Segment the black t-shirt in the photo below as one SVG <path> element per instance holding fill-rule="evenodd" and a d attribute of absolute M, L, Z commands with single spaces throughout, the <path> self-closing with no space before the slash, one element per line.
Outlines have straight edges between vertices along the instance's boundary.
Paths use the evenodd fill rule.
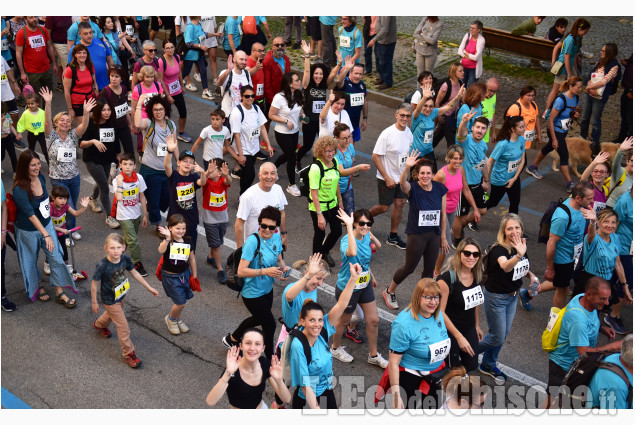
<path fill-rule="evenodd" d="M 186 271 L 189 266 L 189 253 L 192 247 L 192 238 L 189 236 L 184 236 L 182 242 L 170 241 L 168 247 L 163 255 L 163 260 L 162 271 L 175 274 L 180 274 Z"/>
<path fill-rule="evenodd" d="M 108 103 L 116 119 L 114 124 L 115 128 L 128 128 L 128 121 L 126 116 L 129 109 L 128 98 L 125 86 L 121 86 L 121 94 L 118 95 L 108 87 L 102 89 L 99 96 L 99 100 L 105 103 Z"/>
<path fill-rule="evenodd" d="M 122 302 L 130 287 L 130 282 L 125 272 L 132 270 L 134 266 L 129 256 L 124 253 L 121 257 L 120 262 L 116 264 L 109 261 L 107 257 L 101 260 L 97 265 L 92 280 L 100 282 L 100 291 L 103 304 L 108 305 L 112 305 L 118 302 Z"/>
<path fill-rule="evenodd" d="M 242 409 L 256 409 L 262 400 L 262 395 L 265 389 L 267 380 L 270 376 L 269 369 L 271 366 L 269 361 L 266 357 L 262 356 L 259 359 L 262 371 L 262 378 L 260 384 L 256 386 L 252 386 L 244 382 L 240 375 L 240 368 L 235 372 L 234 377 L 230 378 L 226 392 L 231 406 Z"/>
<path fill-rule="evenodd" d="M 487 268 L 488 276 L 484 285 L 487 290 L 492 293 L 505 294 L 511 293 L 517 291 L 522 285 L 522 277 L 526 274 L 529 269 L 529 260 L 527 254 L 522 258 L 510 272 L 504 272 L 501 268 L 498 262 L 498 258 L 502 256 L 509 259 L 516 255 L 517 251 L 512 247 L 510 253 L 503 247 L 499 245 L 495 245 L 489 252 L 487 262 Z M 515 276 L 521 276 L 514 280 L 513 277 Z"/>
<path fill-rule="evenodd" d="M 304 112 L 306 116 L 310 117 L 310 122 L 319 124 L 319 115 L 321 110 L 324 106 L 327 98 L 326 95 L 326 88 L 318 88 L 311 77 L 308 87 L 304 91 Z M 329 76 L 325 75 L 325 79 Z"/>
<path fill-rule="evenodd" d="M 473 306 L 477 301 L 479 306 L 484 300 L 482 292 L 478 290 L 479 284 L 475 281 L 468 287 L 464 286 L 460 281 L 457 273 L 455 273 L 455 278 L 453 286 L 449 270 L 439 276 L 436 280 L 442 280 L 451 288 L 451 292 L 448 298 L 445 313 L 456 327 L 463 333 L 463 330 L 475 327 L 475 305 L 466 310 L 466 298 L 467 296 Z"/>
<path fill-rule="evenodd" d="M 201 187 L 195 183 L 200 179 L 199 173 L 192 173 L 187 176 L 180 175 L 178 171 L 173 168 L 172 173 L 168 180 L 170 200 L 169 204 L 168 217 L 174 214 L 180 214 L 184 216 L 188 226 L 199 224 L 199 218 L 196 194 L 196 190 Z"/>
<path fill-rule="evenodd" d="M 84 162 L 92 162 L 104 165 L 109 165 L 113 162 L 117 162 L 116 155 L 121 152 L 120 144 L 115 138 L 113 122 L 111 121 L 97 126 L 91 118 L 87 129 L 82 138 L 82 140 L 98 140 L 102 142 L 106 148 L 106 152 L 101 152 L 96 146 L 92 145 L 90 147 L 83 149 L 82 155 Z"/>

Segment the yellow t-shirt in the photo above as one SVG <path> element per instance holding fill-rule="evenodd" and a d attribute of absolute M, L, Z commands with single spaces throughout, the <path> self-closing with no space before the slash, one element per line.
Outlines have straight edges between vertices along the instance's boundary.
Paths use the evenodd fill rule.
<path fill-rule="evenodd" d="M 321 159 L 317 160 L 321 162 L 324 169 L 324 175 L 321 180 L 321 186 L 320 183 L 320 170 L 318 164 L 312 164 L 308 174 L 309 180 L 309 189 L 318 190 L 319 199 L 321 208 L 322 211 L 330 209 L 336 208 L 338 204 L 337 193 L 340 175 L 336 159 L 334 157 L 332 168 L 328 168 Z M 316 211 L 312 199 L 309 205 L 309 211 Z"/>
<path fill-rule="evenodd" d="M 45 113 L 43 109 L 38 108 L 38 112 L 35 114 L 31 113 L 28 109 L 24 111 L 19 120 L 17 124 L 17 132 L 20 133 L 24 132 L 26 130 L 35 135 L 37 135 L 44 132 Z"/>

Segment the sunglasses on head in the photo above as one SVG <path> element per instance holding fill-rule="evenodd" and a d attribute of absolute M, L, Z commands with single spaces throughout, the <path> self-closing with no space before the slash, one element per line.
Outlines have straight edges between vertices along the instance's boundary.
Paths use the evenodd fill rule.
<path fill-rule="evenodd" d="M 267 230 L 267 229 L 271 231 L 275 231 L 277 227 L 278 226 L 271 226 L 264 224 L 263 225 L 261 222 L 260 227 L 263 230 Z"/>
<path fill-rule="evenodd" d="M 356 224 L 360 227 L 368 227 L 368 228 L 372 227 L 373 223 L 374 222 L 366 221 L 360 221 Z"/>
<path fill-rule="evenodd" d="M 480 257 L 480 252 L 476 251 L 477 252 L 467 251 L 469 250 L 464 250 L 463 249 L 462 254 L 469 258 L 471 256 L 477 259 Z"/>

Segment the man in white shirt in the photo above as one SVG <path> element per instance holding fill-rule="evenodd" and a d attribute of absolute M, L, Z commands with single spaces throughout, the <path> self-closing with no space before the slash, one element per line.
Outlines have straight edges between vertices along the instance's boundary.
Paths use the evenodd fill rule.
<path fill-rule="evenodd" d="M 252 84 L 250 74 L 246 71 L 247 61 L 247 53 L 238 50 L 233 58 L 228 58 L 227 64 L 228 64 L 227 70 L 223 71 L 218 78 L 218 86 L 222 88 L 221 97 L 222 95 L 221 108 L 225 113 L 228 118 L 231 112 L 241 101 L 240 87 Z M 230 81 L 227 81 L 229 77 Z"/>
<path fill-rule="evenodd" d="M 387 211 L 392 203 L 393 207 L 391 214 L 391 228 L 387 244 L 396 246 L 401 249 L 406 249 L 406 244 L 398 235 L 398 227 L 401 220 L 402 212 L 407 196 L 400 190 L 399 179 L 404 168 L 406 159 L 413 140 L 413 136 L 409 127 L 412 116 L 412 108 L 408 103 L 402 103 L 395 114 L 396 123 L 383 131 L 380 135 L 373 150 L 372 159 L 378 171 L 376 175 L 378 184 L 379 204 L 374 206 L 369 210 L 374 217 Z"/>

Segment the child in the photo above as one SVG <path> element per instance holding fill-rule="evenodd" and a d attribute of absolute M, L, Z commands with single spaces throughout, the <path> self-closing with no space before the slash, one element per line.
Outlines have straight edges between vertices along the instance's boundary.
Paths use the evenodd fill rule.
<path fill-rule="evenodd" d="M 552 41 L 556 44 L 561 41 L 564 35 L 568 25 L 568 19 L 561 17 L 556 20 L 553 26 L 549 29 L 547 34 L 546 34 L 545 38 Z"/>
<path fill-rule="evenodd" d="M 26 104 L 27 108 L 23 113 L 20 118 L 17 125 L 17 135 L 16 137 L 18 141 L 22 141 L 22 133 L 26 130 L 28 131 L 27 135 L 28 145 L 29 149 L 34 150 L 36 141 L 38 142 L 48 165 L 49 160 L 48 151 L 46 147 L 46 140 L 44 131 L 45 111 L 40 108 L 39 95 L 35 93 L 30 93 L 26 95 Z"/>
<path fill-rule="evenodd" d="M 1 129 L 2 145 L 2 161 L 5 157 L 5 151 L 7 151 L 9 155 L 14 174 L 16 170 L 17 160 L 14 143 L 16 139 L 17 133 L 14 127 L 12 126 L 13 122 L 6 103 L 2 101 L 1 107 L 2 125 Z"/>
<path fill-rule="evenodd" d="M 223 284 L 227 282 L 226 274 L 222 264 L 222 251 L 221 247 L 223 244 L 228 222 L 228 213 L 227 190 L 231 184 L 231 179 L 227 163 L 221 158 L 213 158 L 209 164 L 207 171 L 207 182 L 203 188 L 203 197 L 201 217 L 205 231 L 207 241 L 210 251 L 206 261 L 217 269 L 217 275 L 220 283 Z"/>
<path fill-rule="evenodd" d="M 196 251 L 197 235 L 197 227 L 199 219 L 196 194 L 196 190 L 205 185 L 207 180 L 207 176 L 203 169 L 195 162 L 194 154 L 190 151 L 185 151 L 180 154 L 177 163 L 177 169 L 173 169 L 171 164 L 173 151 L 177 148 L 178 141 L 173 133 L 166 137 L 167 153 L 164 159 L 164 167 L 168 180 L 169 193 L 170 197 L 168 212 L 168 217 L 178 213 L 183 216 L 187 225 L 187 235 L 192 238 L 192 250 Z M 195 173 L 191 173 L 193 169 Z"/>
<path fill-rule="evenodd" d="M 131 258 L 134 264 L 135 270 L 143 277 L 149 275 L 141 263 L 141 252 L 137 236 L 140 223 L 143 228 L 147 227 L 148 217 L 146 199 L 143 192 L 147 189 L 146 184 L 142 176 L 134 171 L 135 167 L 135 157 L 133 153 L 124 152 L 120 156 L 120 167 L 122 170 L 116 179 L 116 185 L 115 198 L 117 202 L 117 207 L 116 218 L 119 222 L 123 231 L 126 244 L 129 249 Z"/>
<path fill-rule="evenodd" d="M 206 127 L 202 130 L 200 135 L 192 147 L 191 151 L 195 153 L 202 141 L 204 141 L 204 146 L 203 159 L 204 169 L 208 170 L 209 161 L 214 158 L 222 158 L 225 150 L 224 147 L 229 145 L 231 137 L 229 129 L 223 125 L 225 118 L 225 114 L 222 110 L 217 108 L 211 112 L 211 125 Z"/>
<path fill-rule="evenodd" d="M 166 294 L 174 303 L 169 314 L 165 316 L 165 322 L 170 333 L 176 335 L 188 332 L 189 328 L 180 318 L 187 300 L 194 297 L 189 285 L 190 275 L 193 279 L 197 279 L 197 270 L 191 236 L 185 236 L 187 225 L 184 217 L 178 213 L 169 217 L 167 227 L 159 226 L 159 231 L 166 238 L 159 244 L 158 251 L 163 257 L 161 274 L 163 287 Z"/>
<path fill-rule="evenodd" d="M 72 265 L 68 263 L 68 253 L 65 241 L 68 237 L 69 231 L 66 227 L 66 214 L 68 213 L 76 217 L 82 215 L 88 206 L 89 201 L 89 197 L 82 197 L 80 200 L 81 209 L 77 210 L 73 209 L 68 203 L 70 195 L 66 187 L 57 185 L 52 187 L 50 198 L 50 214 L 52 222 L 56 232 L 62 234 L 58 239 L 63 251 L 63 260 L 67 263 L 67 267 L 72 276 L 74 272 Z M 44 261 L 44 270 L 45 274 L 50 274 L 50 268 L 48 262 Z"/>
<path fill-rule="evenodd" d="M 122 236 L 113 232 L 106 237 L 104 249 L 108 255 L 98 263 L 92 279 L 91 292 L 93 313 L 99 314 L 100 310 L 97 299 L 97 288 L 100 287 L 101 297 L 105 312 L 93 322 L 93 326 L 103 338 L 111 338 L 111 333 L 108 327 L 113 320 L 115 324 L 120 344 L 123 351 L 123 360 L 132 368 L 137 367 L 142 361 L 136 356 L 134 346 L 130 338 L 129 326 L 123 311 L 123 304 L 126 294 L 130 288 L 129 280 L 125 275 L 125 270 L 129 271 L 132 277 L 140 283 L 155 296 L 158 296 L 158 291 L 150 286 L 134 267 L 130 257 L 123 253 L 126 247 Z"/>

